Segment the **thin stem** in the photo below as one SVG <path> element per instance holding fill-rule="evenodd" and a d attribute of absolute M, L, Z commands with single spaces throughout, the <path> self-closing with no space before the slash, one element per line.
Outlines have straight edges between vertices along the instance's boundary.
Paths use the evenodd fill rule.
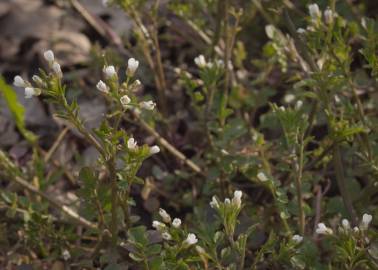
<path fill-rule="evenodd" d="M 299 232 L 303 235 L 304 235 L 305 229 L 305 216 L 303 204 L 302 185 L 303 164 L 304 149 L 303 134 L 300 138 L 300 144 L 299 157 L 297 174 L 296 181 L 296 188 L 297 196 L 299 211 Z"/>

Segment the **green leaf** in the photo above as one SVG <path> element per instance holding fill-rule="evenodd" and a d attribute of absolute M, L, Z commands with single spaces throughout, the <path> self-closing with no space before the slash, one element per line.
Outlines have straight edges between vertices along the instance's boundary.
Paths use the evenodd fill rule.
<path fill-rule="evenodd" d="M 17 96 L 15 92 L 12 87 L 11 87 L 7 84 L 2 76 L 0 76 L 0 90 L 2 93 L 9 109 L 15 121 L 17 127 L 26 140 L 32 144 L 35 144 L 37 140 L 37 136 L 31 132 L 26 129 L 25 124 L 25 110 L 23 106 L 18 101 Z"/>

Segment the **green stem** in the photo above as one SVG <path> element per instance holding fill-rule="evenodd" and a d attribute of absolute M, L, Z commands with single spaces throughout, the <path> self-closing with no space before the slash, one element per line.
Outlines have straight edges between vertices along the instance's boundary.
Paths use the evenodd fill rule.
<path fill-rule="evenodd" d="M 299 159 L 298 170 L 296 180 L 296 188 L 297 196 L 299 211 L 299 231 L 301 235 L 304 235 L 305 229 L 305 216 L 303 204 L 302 185 L 303 164 L 304 147 L 303 136 L 301 136 L 300 141 L 300 146 Z"/>

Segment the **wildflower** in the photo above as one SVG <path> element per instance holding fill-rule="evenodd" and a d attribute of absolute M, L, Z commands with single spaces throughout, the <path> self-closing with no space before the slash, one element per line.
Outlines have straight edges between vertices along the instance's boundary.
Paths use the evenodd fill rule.
<path fill-rule="evenodd" d="M 287 111 L 286 110 L 284 106 L 280 106 L 279 109 L 280 110 L 283 112 Z"/>
<path fill-rule="evenodd" d="M 229 198 L 226 198 L 224 201 L 225 204 L 230 204 L 231 202 Z"/>
<path fill-rule="evenodd" d="M 159 146 L 155 145 L 151 147 L 150 148 L 150 155 L 156 154 L 160 152 L 160 150 Z"/>
<path fill-rule="evenodd" d="M 35 89 L 36 88 L 30 87 L 26 87 L 25 90 L 25 98 L 28 99 L 33 97 L 33 96 L 37 95 L 37 93 Z"/>
<path fill-rule="evenodd" d="M 163 230 L 166 226 L 164 223 L 157 221 L 153 221 L 152 226 L 154 228 L 159 231 Z"/>
<path fill-rule="evenodd" d="M 62 252 L 63 259 L 66 261 L 70 259 L 71 257 L 71 256 L 70 252 L 66 249 Z"/>
<path fill-rule="evenodd" d="M 156 104 L 155 102 L 151 101 L 142 101 L 144 102 L 140 102 L 140 107 L 147 110 L 153 110 L 155 108 Z"/>
<path fill-rule="evenodd" d="M 295 95 L 291 94 L 288 94 L 284 96 L 284 100 L 286 103 L 290 103 L 294 101 L 295 99 Z"/>
<path fill-rule="evenodd" d="M 206 67 L 207 63 L 205 58 L 202 54 L 198 56 L 194 59 L 195 64 L 199 67 L 202 68 Z"/>
<path fill-rule="evenodd" d="M 319 223 L 318 225 L 317 223 L 316 233 L 319 234 L 331 234 L 333 233 L 332 229 L 331 229 L 327 227 L 326 227 L 324 223 Z"/>
<path fill-rule="evenodd" d="M 324 17 L 325 23 L 329 25 L 333 23 L 333 17 L 334 19 L 333 11 L 328 7 L 324 12 Z"/>
<path fill-rule="evenodd" d="M 162 232 L 162 237 L 164 240 L 168 240 L 167 241 L 172 239 L 172 237 L 168 232 L 164 232 L 163 234 Z"/>
<path fill-rule="evenodd" d="M 165 223 L 169 223 L 171 222 L 171 218 L 170 216 L 164 209 L 160 208 L 159 210 L 159 214 L 162 218 Z"/>
<path fill-rule="evenodd" d="M 342 227 L 346 230 L 349 230 L 350 228 L 350 224 L 348 220 L 347 219 L 343 219 L 341 223 L 342 223 Z"/>
<path fill-rule="evenodd" d="M 215 196 L 214 197 L 213 195 L 212 200 L 210 203 L 210 207 L 213 208 L 219 208 L 219 203 Z"/>
<path fill-rule="evenodd" d="M 101 79 L 97 84 L 96 86 L 98 90 L 104 93 L 109 93 L 109 88 Z"/>
<path fill-rule="evenodd" d="M 52 50 L 48 50 L 44 52 L 44 57 L 50 64 L 54 62 L 55 59 L 54 54 Z"/>
<path fill-rule="evenodd" d="M 353 229 L 354 232 L 357 233 L 359 232 L 359 229 L 356 225 Z"/>
<path fill-rule="evenodd" d="M 242 191 L 238 190 L 234 192 L 234 198 L 232 199 L 232 203 L 238 207 L 239 209 L 241 205 L 241 203 Z"/>
<path fill-rule="evenodd" d="M 137 59 L 131 58 L 128 61 L 128 65 L 126 73 L 129 76 L 133 76 L 139 65 L 139 61 L 135 60 Z"/>
<path fill-rule="evenodd" d="M 306 32 L 306 30 L 302 28 L 298 28 L 297 31 L 298 34 L 305 34 Z"/>
<path fill-rule="evenodd" d="M 178 228 L 181 226 L 181 219 L 177 218 L 174 218 L 172 223 L 173 227 Z"/>
<path fill-rule="evenodd" d="M 367 213 L 363 214 L 361 226 L 361 229 L 365 229 L 364 230 L 368 229 L 368 227 L 372 220 L 372 215 L 366 214 Z"/>
<path fill-rule="evenodd" d="M 303 106 L 303 101 L 299 100 L 296 102 L 295 108 L 298 110 L 302 108 L 301 107 Z"/>
<path fill-rule="evenodd" d="M 17 75 L 14 78 L 14 80 L 13 85 L 17 87 L 27 87 L 27 84 L 26 83 L 21 76 Z"/>
<path fill-rule="evenodd" d="M 262 172 L 260 172 L 257 174 L 257 178 L 262 182 L 264 182 L 268 181 L 268 179 L 266 175 Z"/>
<path fill-rule="evenodd" d="M 131 150 L 135 150 L 137 147 L 137 143 L 135 139 L 133 138 L 129 138 L 127 142 L 128 149 Z"/>
<path fill-rule="evenodd" d="M 191 233 L 189 233 L 187 237 L 184 241 L 184 245 L 185 244 L 189 246 L 197 243 L 198 241 L 198 240 L 195 234 Z"/>
<path fill-rule="evenodd" d="M 312 19 L 316 21 L 317 19 L 321 17 L 321 13 L 319 7 L 315 2 L 314 4 L 310 4 L 308 7 L 309 11 L 309 13 Z"/>
<path fill-rule="evenodd" d="M 121 103 L 124 108 L 127 108 L 127 106 L 131 101 L 131 99 L 126 95 L 125 95 L 121 97 L 120 100 Z"/>
<path fill-rule="evenodd" d="M 56 75 L 60 78 L 64 75 L 63 74 L 61 70 L 60 64 L 56 62 L 53 62 L 52 67 L 53 70 Z"/>
<path fill-rule="evenodd" d="M 106 78 L 109 79 L 115 76 L 116 76 L 116 72 L 114 66 L 104 66 L 103 71 L 105 75 Z"/>
<path fill-rule="evenodd" d="M 292 239 L 293 241 L 297 243 L 301 243 L 303 241 L 303 237 L 299 235 L 298 236 L 297 234 L 293 236 Z"/>

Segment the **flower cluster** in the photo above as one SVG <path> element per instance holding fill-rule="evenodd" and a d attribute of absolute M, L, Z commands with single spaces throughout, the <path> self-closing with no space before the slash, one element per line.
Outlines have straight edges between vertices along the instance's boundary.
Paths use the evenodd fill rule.
<path fill-rule="evenodd" d="M 364 213 L 362 217 L 359 227 L 355 226 L 354 228 L 353 226 L 353 232 L 357 233 L 361 231 L 365 231 L 368 229 L 373 217 L 372 216 L 372 215 Z M 319 234 L 333 234 L 333 230 L 332 229 L 327 227 L 324 223 L 319 223 L 317 226 L 316 233 Z M 341 224 L 340 231 L 347 233 L 351 230 L 351 226 L 349 221 L 346 219 L 342 219 Z"/>
<path fill-rule="evenodd" d="M 181 219 L 177 218 L 172 219 L 170 215 L 164 209 L 160 208 L 159 210 L 159 214 L 163 222 L 157 221 L 158 220 L 153 221 L 152 226 L 154 228 L 161 233 L 162 238 L 167 241 L 175 240 L 176 241 L 181 241 L 180 244 L 184 247 L 188 247 L 193 245 L 197 243 L 198 239 L 194 233 L 190 233 L 186 234 L 183 230 L 180 229 L 182 223 Z"/>
<path fill-rule="evenodd" d="M 128 82 L 135 74 L 139 66 L 139 61 L 133 58 L 129 58 L 126 73 L 128 80 L 122 84 L 118 91 L 118 87 L 114 87 L 114 85 L 118 86 L 118 75 L 115 67 L 111 65 L 104 66 L 102 71 L 104 75 L 105 81 L 99 80 L 96 87 L 99 91 L 109 96 L 110 93 L 114 93 L 121 94 L 118 98 L 121 105 L 124 109 L 130 109 L 128 108 L 138 107 L 142 109 L 149 110 L 154 110 L 156 106 L 156 103 L 152 101 L 143 101 L 138 104 L 132 102 L 132 97 L 131 99 L 129 95 L 121 93 L 128 92 L 135 92 L 141 88 L 141 82 L 138 80 L 136 80 L 131 83 Z"/>
<path fill-rule="evenodd" d="M 127 144 L 127 148 L 131 151 L 136 151 L 138 149 L 138 145 L 136 140 L 132 137 L 128 139 Z M 156 154 L 160 152 L 160 150 L 159 146 L 155 145 L 149 148 L 149 154 L 151 155 Z"/>
<path fill-rule="evenodd" d="M 231 200 L 228 198 L 225 199 L 223 204 L 220 202 L 218 200 L 215 195 L 212 197 L 212 201 L 210 202 L 210 206 L 213 208 L 218 209 L 223 205 L 223 206 L 227 206 L 230 205 L 236 207 L 236 209 L 240 209 L 241 207 L 241 203 L 242 191 L 238 190 L 237 189 L 234 193 L 234 196 Z"/>

